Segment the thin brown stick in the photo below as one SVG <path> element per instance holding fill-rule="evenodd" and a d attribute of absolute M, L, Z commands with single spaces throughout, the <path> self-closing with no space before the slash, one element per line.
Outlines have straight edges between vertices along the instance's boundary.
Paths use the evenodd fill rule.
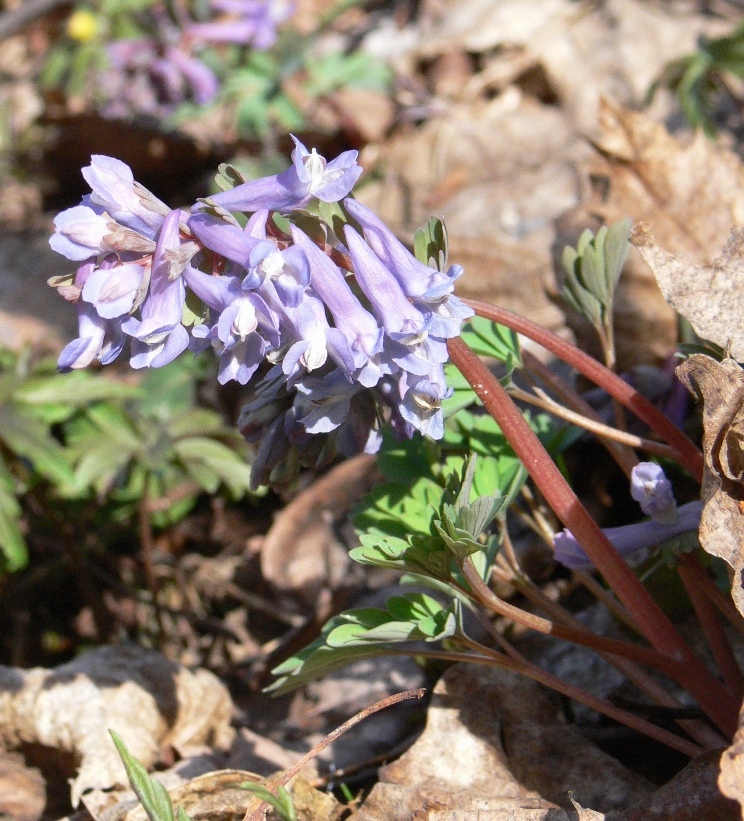
<path fill-rule="evenodd" d="M 673 459 L 677 452 L 670 446 L 628 433 L 577 413 L 556 402 L 541 391 L 534 395 L 515 386 L 510 386 L 509 393 L 516 399 L 539 408 L 576 426 L 595 434 L 599 437 L 633 448 L 638 448 L 662 457 Z"/>
<path fill-rule="evenodd" d="M 426 688 L 417 688 L 391 695 L 362 710 L 330 733 L 316 745 L 278 779 L 267 784 L 267 788 L 275 790 L 280 786 L 285 786 L 305 765 L 319 754 L 324 749 L 353 727 L 373 714 L 403 701 L 415 698 L 420 700 L 426 692 Z M 247 813 L 243 821 L 262 821 L 262 817 L 268 807 L 267 801 L 262 801 L 254 810 L 249 809 L 250 817 Z"/>
<path fill-rule="evenodd" d="M 680 557 L 681 563 L 686 564 L 695 576 L 701 588 L 717 608 L 737 631 L 744 633 L 744 618 L 735 607 L 730 597 L 720 590 L 699 562 L 695 554 L 683 553 Z"/>
<path fill-rule="evenodd" d="M 500 599 L 482 580 L 472 564 L 472 560 L 468 558 L 463 563 L 461 567 L 476 599 L 485 607 L 493 612 L 541 633 L 594 649 L 599 652 L 609 653 L 650 666 L 672 677 L 679 676 L 679 662 L 654 649 L 598 635 L 582 628 L 562 625 L 523 610 Z"/>

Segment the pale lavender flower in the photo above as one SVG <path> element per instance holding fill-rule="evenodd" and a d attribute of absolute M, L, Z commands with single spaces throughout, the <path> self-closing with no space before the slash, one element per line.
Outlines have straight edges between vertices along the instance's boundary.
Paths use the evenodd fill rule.
<path fill-rule="evenodd" d="M 170 209 L 143 186 L 135 181 L 130 167 L 120 160 L 103 155 L 92 155 L 91 164 L 82 170 L 83 177 L 92 189 L 92 194 L 84 198 L 84 204 L 101 207 L 119 224 L 151 240 L 155 239 L 164 219 Z"/>
<path fill-rule="evenodd" d="M 702 502 L 694 501 L 679 507 L 677 520 L 672 524 L 662 524 L 653 520 L 619 527 L 603 529 L 603 532 L 622 555 L 629 556 L 685 533 L 698 531 L 702 509 Z M 592 569 L 592 564 L 573 535 L 566 529 L 554 535 L 555 560 L 572 569 Z"/>
<path fill-rule="evenodd" d="M 452 294 L 455 280 L 464 272 L 460 265 L 451 265 L 445 274 L 417 260 L 373 211 L 349 197 L 343 201 L 345 209 L 362 227 L 365 240 L 374 253 L 394 276 L 405 294 L 427 319 L 427 329 L 432 335 L 445 338 L 457 335 L 463 321 L 473 316 L 473 311 Z"/>
<path fill-rule="evenodd" d="M 442 402 L 450 393 L 444 378 L 448 339 L 459 333 L 460 322 L 471 313 L 452 293 L 457 266 L 444 273 L 418 262 L 370 210 L 345 203 L 362 226 L 364 237 L 348 225 L 343 235 L 353 271 L 341 268 L 329 243 L 339 242 L 331 230 L 324 245 L 318 245 L 291 221 L 291 237 L 275 238 L 269 229 L 270 211 L 290 211 L 317 197 L 331 203 L 346 196 L 361 172 L 353 151 L 329 162 L 295 140 L 292 168 L 282 174 L 244 184 L 195 207 L 190 215 L 170 209 L 134 181 L 128 165 L 99 155 L 84 172 L 93 192 L 83 203 L 58 217 L 52 247 L 73 259 L 88 260 L 73 283 L 61 277 L 53 281 L 65 298 L 78 304 L 81 335 L 63 351 L 61 368 L 82 367 L 96 358 L 107 362 L 121 351 L 126 336 L 131 337 L 131 365 L 136 368 L 165 366 L 188 347 L 195 353 L 212 346 L 219 356 L 219 382 L 236 381 L 246 386 L 251 395 L 239 422 L 247 439 L 258 446 L 253 483 L 290 484 L 301 467 L 319 469 L 342 455 L 377 451 L 386 420 L 404 437 L 417 431 L 439 439 L 443 434 Z M 252 213 L 243 229 L 228 207 Z M 187 291 L 196 298 L 186 309 Z"/>
<path fill-rule="evenodd" d="M 109 267 L 100 267 L 93 271 L 87 279 L 82 289 L 82 299 L 94 306 L 99 316 L 105 319 L 113 319 L 129 313 L 133 309 L 136 299 L 142 288 L 145 277 L 145 271 L 142 265 L 135 263 L 113 264 Z"/>
<path fill-rule="evenodd" d="M 282 212 L 292 211 L 304 207 L 311 199 L 316 198 L 324 202 L 337 202 L 348 195 L 363 171 L 356 161 L 358 152 L 353 150 L 344 152 L 329 163 L 314 148 L 311 152 L 293 136 L 295 147 L 292 153 L 293 166 L 280 174 L 257 179 L 242 184 L 233 189 L 211 196 L 208 201 L 228 210 L 244 212 L 253 212 L 265 209 Z M 200 211 L 204 206 L 200 204 L 193 208 Z"/>
<path fill-rule="evenodd" d="M 677 518 L 677 507 L 671 483 L 666 477 L 664 471 L 658 464 L 651 462 L 641 462 L 632 469 L 630 492 L 633 499 L 638 502 L 643 512 L 661 524 L 674 524 Z"/>
<path fill-rule="evenodd" d="M 213 11 L 222 12 L 230 17 L 218 17 L 208 22 L 193 23 L 187 26 L 185 32 L 191 37 L 209 42 L 250 45 L 259 50 L 266 50 L 273 46 L 277 38 L 277 28 L 290 17 L 294 9 L 294 4 L 278 0 L 212 0 L 211 7 Z"/>
<path fill-rule="evenodd" d="M 73 340 L 63 349 L 58 360 L 58 367 L 62 371 L 87 367 L 96 359 L 106 365 L 118 356 L 124 344 L 124 337 L 121 331 L 121 320 L 112 321 L 102 318 L 92 304 L 77 300 L 79 337 Z M 75 288 L 82 291 L 94 270 L 94 262 L 89 262 L 79 267 L 75 277 Z"/>
<path fill-rule="evenodd" d="M 180 244 L 179 225 L 182 214 L 178 209 L 168 214 L 162 224 L 153 258 L 149 292 L 142 307 L 141 319 L 132 316 L 121 326 L 125 333 L 133 337 L 130 363 L 133 368 L 150 367 L 160 367 L 170 362 L 187 348 L 189 340 L 188 333 L 181 323 L 185 301 L 185 287 L 183 277 L 170 278 L 171 264 L 165 252 L 176 250 Z"/>
<path fill-rule="evenodd" d="M 76 261 L 82 261 L 106 252 L 116 250 L 106 242 L 106 238 L 110 231 L 108 218 L 98 213 L 88 206 L 79 205 L 68 209 L 57 215 L 54 221 L 55 231 L 49 242 L 52 249 L 71 260 Z"/>

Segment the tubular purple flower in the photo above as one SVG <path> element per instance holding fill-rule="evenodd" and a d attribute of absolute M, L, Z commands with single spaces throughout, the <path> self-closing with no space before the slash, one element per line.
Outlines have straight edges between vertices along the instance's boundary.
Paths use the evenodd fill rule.
<path fill-rule="evenodd" d="M 100 206 L 118 223 L 137 232 L 150 239 L 155 239 L 165 216 L 169 213 L 168 207 L 138 183 L 134 181 L 132 172 L 128 165 L 117 159 L 103 155 L 92 155 L 91 164 L 82 170 L 83 177 L 93 190 L 89 198 L 90 202 Z"/>
<path fill-rule="evenodd" d="M 320 297 L 332 315 L 335 325 L 346 338 L 355 369 L 354 379 L 365 387 L 374 387 L 384 374 L 391 373 L 393 369 L 386 356 L 379 356 L 383 349 L 384 332 L 375 319 L 362 305 L 351 289 L 342 272 L 324 252 L 296 226 L 292 226 L 292 235 L 295 243 L 305 254 L 312 270 L 311 281 L 312 288 Z"/>
<path fill-rule="evenodd" d="M 250 265 L 249 261 L 251 254 L 261 240 L 247 233 L 236 225 L 229 224 L 222 219 L 206 213 L 195 213 L 188 218 L 187 224 L 192 233 L 208 248 L 223 257 L 236 263 L 247 270 Z"/>
<path fill-rule="evenodd" d="M 54 220 L 55 232 L 50 239 L 49 243 L 53 250 L 73 261 L 82 261 L 97 255 L 115 250 L 106 243 L 105 238 L 110 233 L 109 218 L 97 213 L 89 207 L 84 205 L 78 205 L 61 212 Z"/>
<path fill-rule="evenodd" d="M 295 148 L 292 153 L 293 165 L 280 174 L 249 181 L 233 189 L 211 196 L 208 201 L 220 207 L 233 211 L 252 212 L 263 209 L 285 212 L 304 207 L 314 197 L 325 202 L 336 202 L 347 196 L 362 173 L 362 169 L 356 162 L 358 151 L 346 151 L 329 163 L 313 149 L 311 153 L 293 136 Z M 192 210 L 200 210 L 204 207 L 199 204 Z"/>
<path fill-rule="evenodd" d="M 133 337 L 130 365 L 135 368 L 148 367 L 160 367 L 167 364 L 187 348 L 189 340 L 188 333 L 181 323 L 185 301 L 185 287 L 182 275 L 170 280 L 170 263 L 165 254 L 167 250 L 177 249 L 180 244 L 179 223 L 182 215 L 180 210 L 172 210 L 163 222 L 153 257 L 150 290 L 142 308 L 142 320 L 131 317 L 121 326 L 124 332 Z"/>
<path fill-rule="evenodd" d="M 702 509 L 702 501 L 694 501 L 681 506 L 678 510 L 678 517 L 675 523 L 665 525 L 653 520 L 620 527 L 604 529 L 605 534 L 620 553 L 626 556 L 631 555 L 643 549 L 648 548 L 685 533 L 698 531 Z M 591 569 L 593 566 L 573 535 L 566 529 L 554 535 L 555 560 L 567 567 L 573 569 Z"/>
<path fill-rule="evenodd" d="M 677 507 L 671 483 L 666 477 L 664 471 L 658 464 L 651 462 L 641 462 L 632 469 L 630 490 L 632 498 L 638 502 L 643 512 L 661 524 L 673 525 L 677 518 Z"/>
<path fill-rule="evenodd" d="M 310 280 L 310 266 L 306 256 L 299 247 L 291 246 L 281 252 L 273 242 L 266 240 L 256 246 L 250 256 L 250 273 L 262 285 L 273 283 L 273 289 L 268 289 L 269 294 L 274 297 L 274 289 L 279 302 L 286 308 L 297 308 L 301 303 Z"/>
<path fill-rule="evenodd" d="M 191 90 L 191 95 L 197 104 L 204 105 L 212 101 L 218 93 L 219 87 L 219 82 L 216 76 L 206 64 L 181 49 L 168 47 L 165 53 L 165 60 L 177 70 L 182 78 L 187 82 Z"/>
<path fill-rule="evenodd" d="M 93 306 L 81 300 L 77 301 L 79 337 L 71 341 L 62 351 L 58 360 L 59 371 L 67 371 L 87 367 L 95 358 L 107 365 L 121 352 L 124 342 L 124 337 L 120 328 L 121 324 L 119 320 L 109 321 L 101 317 Z M 95 269 L 95 263 L 89 262 L 79 267 L 74 280 L 76 288 L 82 291 Z"/>
<path fill-rule="evenodd" d="M 381 261 L 394 275 L 406 295 L 427 319 L 427 328 L 432 335 L 443 338 L 451 338 L 458 335 L 463 321 L 473 316 L 473 311 L 452 294 L 454 282 L 462 273 L 463 268 L 453 264 L 445 274 L 417 260 L 373 211 L 349 197 L 343 201 L 345 209 L 361 225 L 366 242 Z"/>
<path fill-rule="evenodd" d="M 326 318 L 324 304 L 316 297 L 308 294 L 303 302 L 295 309 L 287 309 L 286 315 L 297 341 L 290 346 L 283 358 L 281 367 L 291 383 L 294 377 L 300 374 L 303 367 L 308 373 L 318 369 L 325 365 L 329 356 L 340 366 L 350 382 L 354 369 L 354 363 L 344 335 L 337 329 L 330 326 Z"/>
<path fill-rule="evenodd" d="M 388 335 L 395 334 L 415 335 L 426 334 L 424 316 L 408 300 L 396 279 L 354 229 L 347 225 L 345 229 L 346 242 L 354 267 L 356 279 L 362 291 L 369 301 Z"/>
<path fill-rule="evenodd" d="M 113 319 L 129 313 L 132 309 L 145 279 L 145 271 L 142 265 L 135 263 L 126 263 L 105 267 L 100 267 L 93 271 L 87 279 L 82 289 L 82 299 L 94 305 L 97 312 L 103 319 Z"/>
<path fill-rule="evenodd" d="M 62 351 L 58 359 L 58 369 L 62 372 L 87 367 L 95 358 L 106 366 L 118 356 L 124 346 L 124 336 L 121 331 L 121 320 L 108 321 L 100 317 L 91 305 L 80 302 L 78 306 L 78 319 L 79 337 L 69 343 Z"/>

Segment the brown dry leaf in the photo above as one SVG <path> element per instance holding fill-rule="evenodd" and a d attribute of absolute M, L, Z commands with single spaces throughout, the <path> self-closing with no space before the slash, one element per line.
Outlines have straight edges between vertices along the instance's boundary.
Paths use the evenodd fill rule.
<path fill-rule="evenodd" d="M 744 285 L 744 228 L 734 228 L 722 253 L 708 265 L 696 265 L 680 260 L 657 245 L 648 226 L 643 223 L 635 228 L 632 241 L 653 271 L 665 300 L 688 320 L 698 335 L 727 349 L 734 359 L 744 360 L 744 327 L 741 321 L 744 304 L 742 297 Z"/>
<path fill-rule="evenodd" d="M 0 818 L 12 821 L 37 821 L 43 815 L 46 802 L 45 780 L 37 769 L 27 767 L 23 762 L 22 756 L 15 754 L 0 753 Z"/>
<path fill-rule="evenodd" d="M 700 529 L 700 543 L 707 552 L 723 559 L 733 568 L 732 596 L 738 611 L 744 615 L 744 589 L 742 585 L 742 571 L 744 567 L 744 460 L 744 370 L 731 358 L 720 363 L 704 354 L 695 354 L 677 368 L 678 377 L 698 399 L 703 401 L 703 421 L 704 425 L 703 446 L 705 464 L 701 494 L 703 505 Z"/>
<path fill-rule="evenodd" d="M 340 544 L 332 527 L 370 488 L 379 478 L 374 457 L 362 454 L 339 464 L 301 493 L 279 512 L 264 540 L 261 552 L 261 567 L 264 577 L 278 590 L 295 592 L 309 608 L 315 606 L 321 589 L 338 585 L 347 575 L 349 562 L 347 550 Z"/>
<path fill-rule="evenodd" d="M 720 774 L 718 780 L 718 785 L 722 793 L 740 804 L 741 816 L 744 820 L 744 707 L 739 715 L 739 726 L 730 747 L 725 750 L 720 760 Z"/>
<path fill-rule="evenodd" d="M 511 672 L 462 663 L 449 669 L 435 689 L 424 734 L 406 754 L 380 772 L 380 780 L 360 810 L 357 821 L 408 821 L 418 809 L 422 818 L 476 818 L 478 810 L 524 821 L 570 818 L 559 805 L 570 811 L 568 792 L 572 789 L 580 802 L 611 810 L 632 804 L 653 790 L 650 785 L 582 737 L 578 730 L 559 721 L 552 703 L 540 686 Z"/>
<path fill-rule="evenodd" d="M 711 750 L 702 754 L 692 761 L 680 772 L 648 798 L 617 816 L 612 816 L 612 821 L 699 821 L 710 819 L 717 821 L 737 821 L 739 813 L 736 803 L 722 795 L 723 788 L 718 780 L 720 750 Z"/>
<path fill-rule="evenodd" d="M 358 198 L 377 212 L 407 243 L 433 213 L 444 218 L 448 230 L 451 261 L 463 265 L 465 272 L 457 284 L 459 294 L 497 302 L 557 331 L 563 326 L 562 313 L 546 297 L 544 282 L 551 273 L 552 220 L 578 201 L 577 168 L 586 161 L 590 148 L 577 141 L 562 113 L 555 106 L 543 105 L 513 87 L 495 99 L 473 99 L 451 104 L 441 116 L 429 120 L 418 129 L 402 132 L 382 146 L 366 150 L 365 163 L 380 170 L 380 178 L 360 189 Z"/>
<path fill-rule="evenodd" d="M 191 671 L 157 653 L 132 645 L 120 645 L 93 650 L 53 670 L 38 668 L 27 670 L 0 666 L 0 748 L 12 749 L 22 744 L 39 744 L 73 756 L 81 762 L 76 778 L 72 781 L 71 796 L 74 807 L 85 790 L 127 783 L 125 771 L 109 735 L 109 728 L 117 731 L 133 755 L 147 767 L 153 763 L 161 749 L 169 745 L 181 752 L 205 745 L 228 747 L 234 734 L 230 726 L 232 703 L 227 690 L 214 675 L 204 670 Z"/>

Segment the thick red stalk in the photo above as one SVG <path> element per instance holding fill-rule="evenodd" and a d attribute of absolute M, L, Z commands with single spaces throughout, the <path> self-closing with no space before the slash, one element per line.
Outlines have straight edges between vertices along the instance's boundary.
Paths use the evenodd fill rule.
<path fill-rule="evenodd" d="M 691 440 L 681 431 L 658 409 L 629 384 L 596 360 L 557 335 L 522 316 L 502 308 L 479 301 L 466 299 L 465 301 L 478 315 L 504 325 L 536 342 L 557 356 L 607 392 L 649 426 L 652 430 L 677 451 L 679 463 L 687 469 L 698 481 L 702 481 L 703 455 Z"/>
<path fill-rule="evenodd" d="M 725 734 L 731 737 L 736 728 L 739 705 L 719 682 L 691 652 L 671 622 L 625 562 L 576 496 L 514 403 L 496 378 L 461 339 L 451 339 L 447 345 L 453 362 L 463 374 L 497 423 L 556 515 L 577 539 L 591 561 L 603 575 L 617 596 L 631 614 L 653 647 L 683 663 L 678 680 L 698 702 L 702 708 Z"/>

